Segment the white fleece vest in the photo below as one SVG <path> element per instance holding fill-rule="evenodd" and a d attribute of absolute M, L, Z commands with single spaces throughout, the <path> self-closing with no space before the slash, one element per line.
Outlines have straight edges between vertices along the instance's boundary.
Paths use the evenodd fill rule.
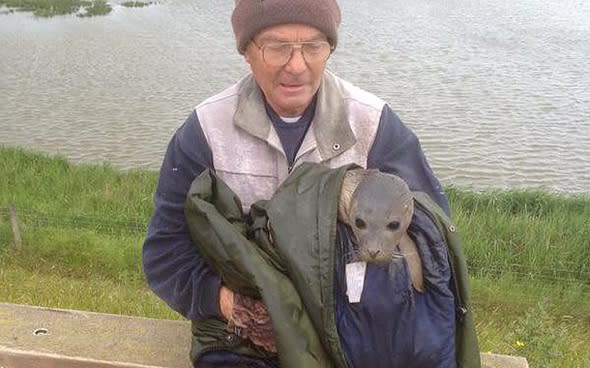
<path fill-rule="evenodd" d="M 255 202 L 262 199 L 269 199 L 293 168 L 289 168 L 280 140 L 265 110 L 263 96 L 252 75 L 248 75 L 233 86 L 199 104 L 196 108 L 198 118 L 212 153 L 214 168 L 218 174 L 242 200 L 242 205 L 246 210 Z M 295 159 L 294 167 L 306 161 L 321 163 L 333 168 L 354 162 L 362 167 L 366 167 L 367 156 L 374 140 L 385 102 L 377 97 L 352 85 L 327 71 L 320 85 L 315 114 Z"/>

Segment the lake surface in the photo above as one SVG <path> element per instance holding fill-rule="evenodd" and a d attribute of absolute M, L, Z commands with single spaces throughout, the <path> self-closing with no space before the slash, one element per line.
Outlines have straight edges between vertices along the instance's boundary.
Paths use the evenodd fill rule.
<path fill-rule="evenodd" d="M 590 193 L 590 2 L 582 0 L 549 1 L 535 0 L 473 2 L 453 0 L 340 0 L 343 14 L 339 46 L 328 65 L 330 70 L 385 99 L 420 138 L 430 162 L 442 182 L 477 189 L 504 188 L 535 188 L 574 193 Z M 38 20 L 28 13 L 0 15 L 0 145 L 21 146 L 49 153 L 59 153 L 76 162 L 110 162 L 121 168 L 158 168 L 169 138 L 197 103 L 233 83 L 249 70 L 235 48 L 229 20 L 233 1 L 177 0 L 139 9 L 115 6 L 111 15 L 86 19 L 69 16 Z"/>

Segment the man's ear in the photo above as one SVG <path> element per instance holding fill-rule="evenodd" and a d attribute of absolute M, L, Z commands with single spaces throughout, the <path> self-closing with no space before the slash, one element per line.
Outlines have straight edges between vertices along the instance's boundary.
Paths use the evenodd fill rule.
<path fill-rule="evenodd" d="M 245 51 L 243 56 L 244 56 L 245 61 L 249 64 L 251 64 L 251 57 L 250 52 L 251 54 L 251 46 L 249 43 L 246 47 Z"/>

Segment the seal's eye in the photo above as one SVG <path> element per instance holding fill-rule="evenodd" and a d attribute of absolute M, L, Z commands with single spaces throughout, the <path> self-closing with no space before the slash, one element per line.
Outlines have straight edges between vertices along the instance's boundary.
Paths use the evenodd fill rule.
<path fill-rule="evenodd" d="M 355 226 L 360 229 L 365 229 L 366 227 L 366 222 L 359 218 L 356 218 L 355 221 Z"/>
<path fill-rule="evenodd" d="M 400 226 L 400 222 L 396 221 L 392 221 L 394 222 L 390 222 L 387 226 L 388 229 L 393 231 L 398 230 Z"/>

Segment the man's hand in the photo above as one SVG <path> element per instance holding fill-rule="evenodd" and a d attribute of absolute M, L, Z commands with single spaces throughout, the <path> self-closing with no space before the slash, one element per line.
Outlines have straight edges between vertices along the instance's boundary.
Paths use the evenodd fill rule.
<path fill-rule="evenodd" d="M 273 333 L 272 322 L 263 301 L 250 298 L 234 292 L 222 285 L 219 295 L 220 303 L 220 310 L 222 314 L 228 321 L 228 328 L 235 332 L 241 337 L 249 340 L 254 344 L 262 347 L 269 352 L 276 352 L 276 343 Z"/>
<path fill-rule="evenodd" d="M 220 311 L 222 315 L 228 322 L 231 318 L 233 307 L 234 301 L 234 294 L 231 290 L 224 286 L 221 286 L 219 293 L 219 301 Z"/>

